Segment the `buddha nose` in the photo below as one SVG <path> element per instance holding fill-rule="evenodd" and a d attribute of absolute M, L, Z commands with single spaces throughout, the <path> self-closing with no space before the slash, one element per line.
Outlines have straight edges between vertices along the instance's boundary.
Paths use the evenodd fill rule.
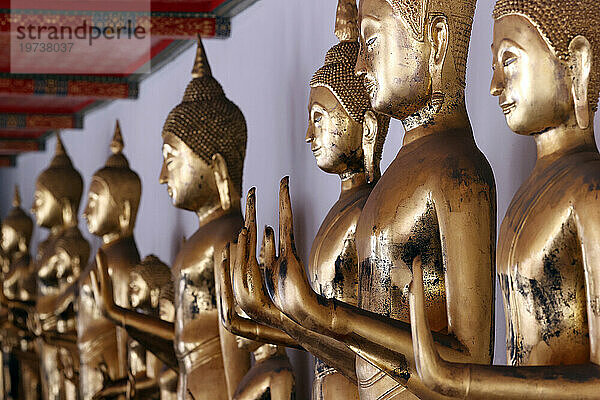
<path fill-rule="evenodd" d="M 362 51 L 363 46 L 361 44 L 361 48 L 358 55 L 355 67 L 355 75 L 361 77 L 365 75 L 366 75 L 367 71 L 366 70 L 366 64 L 364 59 L 363 50 Z"/>
<path fill-rule="evenodd" d="M 159 184 L 166 184 L 167 182 L 167 172 L 166 163 L 163 162 L 159 176 Z"/>
<path fill-rule="evenodd" d="M 502 93 L 504 89 L 504 78 L 500 68 L 494 68 L 490 88 L 490 92 L 492 96 L 500 96 Z"/>
<path fill-rule="evenodd" d="M 310 143 L 313 141 L 314 137 L 314 129 L 313 124 L 309 122 L 306 135 L 305 138 L 306 143 Z"/>

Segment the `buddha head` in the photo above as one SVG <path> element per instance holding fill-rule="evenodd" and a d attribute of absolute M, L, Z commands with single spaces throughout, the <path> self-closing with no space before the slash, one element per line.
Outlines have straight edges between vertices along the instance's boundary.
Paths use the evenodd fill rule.
<path fill-rule="evenodd" d="M 10 255 L 16 251 L 25 252 L 28 250 L 33 230 L 33 221 L 25 212 L 21 207 L 21 200 L 18 187 L 16 185 L 13 202 L 13 208 L 1 224 L 1 249 L 5 254 Z"/>
<path fill-rule="evenodd" d="M 356 68 L 357 73 L 362 75 L 374 109 L 398 119 L 404 120 L 416 113 L 424 113 L 434 114 L 440 111 L 443 104 L 455 104 L 464 100 L 464 92 L 467 55 L 476 0 L 360 0 L 359 8 L 360 38 L 361 49 Z"/>
<path fill-rule="evenodd" d="M 49 293 L 61 290 L 74 282 L 79 276 L 81 271 L 87 264 L 90 253 L 90 248 L 89 244 L 83 237 L 77 227 L 71 227 L 64 232 L 56 242 L 53 253 L 42 260 L 41 268 L 38 271 L 38 277 L 42 285 L 41 290 L 45 293 Z"/>
<path fill-rule="evenodd" d="M 128 292 L 131 306 L 135 308 L 141 309 L 147 312 L 152 311 L 158 311 L 161 304 L 161 299 L 164 299 L 163 292 L 173 293 L 173 281 L 169 267 L 165 264 L 157 257 L 153 255 L 149 255 L 137 265 L 134 268 L 130 273 L 129 286 Z"/>
<path fill-rule="evenodd" d="M 55 154 L 48 168 L 41 173 L 37 178 L 33 204 L 31 212 L 35 215 L 37 225 L 47 228 L 51 228 L 62 225 L 71 226 L 77 224 L 77 213 L 83 190 L 83 181 L 81 176 L 78 171 L 74 168 L 61 140 L 60 136 L 57 133 L 57 138 Z"/>
<path fill-rule="evenodd" d="M 559 126 L 577 126 L 581 129 L 587 129 L 590 125 L 597 107 L 600 83 L 600 9 L 596 0 L 498 0 L 493 13 L 495 21 L 492 49 L 493 55 L 493 76 L 490 93 L 498 98 L 510 129 L 519 134 L 528 135 L 540 133 Z"/>
<path fill-rule="evenodd" d="M 141 193 L 141 182 L 139 176 L 130 169 L 128 161 L 122 152 L 124 145 L 119 123 L 117 120 L 113 137 L 110 147 L 112 154 L 106 161 L 106 165 L 95 173 L 92 178 L 88 195 L 88 199 L 84 214 L 90 233 L 102 237 L 113 234 L 119 237 L 124 237 L 132 235 L 135 224 Z"/>
<path fill-rule="evenodd" d="M 163 128 L 163 163 L 159 179 L 161 184 L 165 184 L 175 207 L 195 211 L 214 205 L 228 210 L 233 204 L 239 204 L 242 184 L 243 163 L 245 156 L 247 138 L 246 123 L 244 117 L 239 108 L 226 97 L 220 84 L 213 78 L 203 45 L 199 36 L 197 54 L 192 74 L 193 79 L 187 86 L 182 102 L 171 111 Z"/>
<path fill-rule="evenodd" d="M 55 248 L 55 254 L 51 257 L 57 257 L 56 264 L 56 277 L 61 288 L 68 286 L 77 280 L 83 268 L 87 265 L 90 254 L 90 247 L 88 243 L 77 228 L 73 228 L 66 231 L 57 242 Z"/>
<path fill-rule="evenodd" d="M 310 145 L 318 165 L 323 171 L 342 175 L 366 170 L 370 181 L 376 180 L 379 176 L 379 164 L 390 118 L 373 111 L 362 79 L 355 75 L 354 71 L 359 50 L 357 16 L 355 0 L 340 0 L 338 6 L 335 33 L 340 41 L 327 52 L 324 65 L 314 75 L 310 83 L 311 88 L 309 102 L 309 123 L 306 140 Z"/>

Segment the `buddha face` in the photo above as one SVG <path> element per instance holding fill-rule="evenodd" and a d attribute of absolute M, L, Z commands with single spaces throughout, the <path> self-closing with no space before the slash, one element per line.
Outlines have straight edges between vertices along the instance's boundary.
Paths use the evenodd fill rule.
<path fill-rule="evenodd" d="M 429 64 L 430 46 L 415 39 L 409 26 L 400 16 L 395 15 L 390 5 L 384 0 L 360 0 L 359 7 L 360 41 L 361 48 L 356 67 L 356 72 L 364 77 L 365 85 L 370 97 L 373 109 L 379 112 L 400 119 L 404 119 L 425 106 L 431 95 L 431 81 L 429 71 Z"/>
<path fill-rule="evenodd" d="M 114 201 L 106 184 L 97 178 L 93 178 L 90 187 L 88 195 L 88 200 L 83 215 L 87 223 L 89 232 L 97 236 L 102 236 L 111 233 L 118 232 L 120 228 L 119 221 L 119 211 L 117 205 Z"/>
<path fill-rule="evenodd" d="M 50 191 L 37 182 L 31 211 L 35 216 L 37 225 L 42 227 L 49 228 L 62 224 L 62 207 L 60 203 Z"/>
<path fill-rule="evenodd" d="M 493 60 L 493 76 L 491 86 L 491 94 L 498 97 L 500 106 L 504 113 L 510 129 L 516 133 L 526 135 L 540 133 L 568 122 L 574 115 L 573 100 L 569 83 L 571 78 L 565 65 L 558 59 L 537 30 L 526 17 L 515 15 L 507 15 L 495 21 L 492 46 Z"/>
<path fill-rule="evenodd" d="M 349 169 L 354 170 L 361 169 L 363 164 L 362 158 L 362 125 L 353 120 L 330 90 L 324 87 L 315 87 L 311 89 L 309 101 L 309 121 L 306 142 L 310 144 L 318 166 L 325 172 L 341 174 Z"/>
<path fill-rule="evenodd" d="M 163 138 L 163 163 L 159 179 L 160 184 L 167 184 L 167 191 L 172 200 L 174 206 L 192 211 L 196 211 L 202 207 L 212 203 L 218 204 L 219 199 L 215 177 L 211 166 L 196 154 L 178 137 L 170 133 L 164 133 Z"/>
<path fill-rule="evenodd" d="M 1 236 L 0 243 L 2 251 L 8 254 L 15 250 L 18 246 L 20 237 L 13 227 L 5 225 L 3 225 L 1 229 Z"/>
<path fill-rule="evenodd" d="M 130 302 L 132 307 L 136 308 L 141 306 L 150 305 L 150 289 L 146 281 L 142 277 L 139 273 L 135 272 L 130 272 L 130 279 L 128 291 Z"/>

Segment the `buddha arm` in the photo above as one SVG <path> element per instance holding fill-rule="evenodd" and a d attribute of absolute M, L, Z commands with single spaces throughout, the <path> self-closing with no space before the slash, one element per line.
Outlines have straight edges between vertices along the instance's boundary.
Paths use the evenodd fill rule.
<path fill-rule="evenodd" d="M 115 323 L 125 328 L 130 335 L 144 346 L 158 358 L 170 367 L 176 369 L 178 365 L 175 354 L 173 344 L 175 337 L 174 332 L 175 328 L 173 323 L 163 320 L 159 318 L 146 315 L 118 306 L 114 300 L 114 293 L 110 283 L 110 279 L 103 256 L 99 253 L 97 258 L 97 262 L 99 277 L 96 276 L 96 271 L 90 271 L 90 277 L 92 289 L 94 296 L 104 315 Z"/>
<path fill-rule="evenodd" d="M 141 330 L 131 325 L 125 325 L 124 327 L 130 336 L 141 344 L 159 359 L 172 369 L 178 371 L 179 365 L 175 353 L 172 340 L 162 338 L 155 335 L 151 328 L 146 328 L 149 330 Z"/>
<path fill-rule="evenodd" d="M 50 314 L 59 315 L 64 311 L 70 306 L 74 304 L 76 298 L 78 293 L 78 287 L 79 283 L 77 280 L 65 289 L 62 292 L 56 299 L 54 303 L 54 307 L 46 311 Z"/>
<path fill-rule="evenodd" d="M 600 323 L 600 313 L 597 302 L 600 295 L 600 251 L 597 244 L 600 240 L 600 212 L 595 201 L 587 201 L 585 206 L 577 209 L 576 222 L 582 245 L 586 282 L 588 319 L 591 350 L 590 363 L 577 365 L 559 366 L 496 366 L 454 363 L 444 360 L 434 348 L 424 309 L 425 303 L 422 276 L 415 275 L 411 290 L 410 302 L 412 327 L 415 344 L 415 357 L 418 370 L 422 380 L 428 387 L 440 393 L 464 399 L 551 399 L 593 399 L 598 398 L 597 388 L 600 383 L 600 355 L 598 351 L 598 343 Z"/>
<path fill-rule="evenodd" d="M 133 330 L 150 334 L 160 340 L 168 342 L 172 345 L 175 337 L 174 330 L 174 324 L 156 317 L 149 316 L 141 313 L 114 305 L 106 309 L 106 317 L 128 330 Z"/>

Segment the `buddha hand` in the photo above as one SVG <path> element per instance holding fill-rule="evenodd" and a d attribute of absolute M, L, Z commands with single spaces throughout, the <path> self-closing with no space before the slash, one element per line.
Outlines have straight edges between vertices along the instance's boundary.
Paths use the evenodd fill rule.
<path fill-rule="evenodd" d="M 265 242 L 265 280 L 268 292 L 272 300 L 279 309 L 290 318 L 301 324 L 312 320 L 316 315 L 314 311 L 319 308 L 317 295 L 312 289 L 308 281 L 304 267 L 296 252 L 293 234 L 293 217 L 289 189 L 289 177 L 284 177 L 280 183 L 279 206 L 279 227 L 280 231 L 279 256 L 275 257 L 275 247 L 273 235 L 267 236 Z"/>
<path fill-rule="evenodd" d="M 232 274 L 233 292 L 236 301 L 243 311 L 256 321 L 274 327 L 278 327 L 281 313 L 273 304 L 267 293 L 263 284 L 263 276 L 256 257 L 257 238 L 255 196 L 255 189 L 253 187 L 247 195 L 245 225 L 238 237 L 234 267 Z M 273 233 L 272 229 L 265 229 L 265 242 L 273 243 Z M 274 254 L 274 250 L 265 248 L 265 253 Z"/>

